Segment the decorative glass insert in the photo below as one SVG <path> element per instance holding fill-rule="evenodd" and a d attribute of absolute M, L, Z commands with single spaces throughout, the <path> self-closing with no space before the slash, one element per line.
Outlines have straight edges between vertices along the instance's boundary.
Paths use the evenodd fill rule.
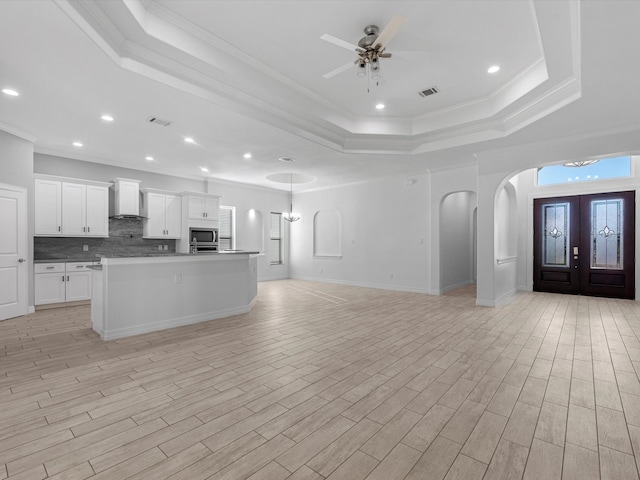
<path fill-rule="evenodd" d="M 593 163 L 585 162 L 572 162 L 575 166 L 559 165 L 555 165 L 539 168 L 537 176 L 537 186 L 556 184 L 583 182 L 625 177 L 631 176 L 631 159 L 628 155 L 623 157 L 601 159 Z M 578 166 L 582 163 L 585 165 Z"/>
<path fill-rule="evenodd" d="M 558 203 L 543 205 L 543 264 L 546 266 L 565 267 L 569 266 L 568 244 L 570 236 L 569 210 L 570 206 L 569 203 Z"/>
<path fill-rule="evenodd" d="M 624 232 L 623 231 L 623 199 L 608 199 L 606 200 L 595 200 L 591 202 L 591 227 L 590 231 L 591 239 L 591 268 L 612 269 L 622 269 L 623 261 L 623 249 L 622 245 Z"/>

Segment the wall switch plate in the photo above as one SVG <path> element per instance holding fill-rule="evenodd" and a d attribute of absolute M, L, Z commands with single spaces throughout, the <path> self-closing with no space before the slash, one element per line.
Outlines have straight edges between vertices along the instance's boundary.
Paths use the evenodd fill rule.
<path fill-rule="evenodd" d="M 83 245 L 83 251 L 86 252 L 89 250 L 89 246 L 87 245 Z"/>

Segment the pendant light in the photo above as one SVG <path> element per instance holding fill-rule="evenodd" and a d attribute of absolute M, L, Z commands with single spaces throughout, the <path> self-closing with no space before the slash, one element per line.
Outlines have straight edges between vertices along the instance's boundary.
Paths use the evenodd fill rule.
<path fill-rule="evenodd" d="M 292 186 L 292 181 L 293 173 L 290 173 L 290 208 L 289 212 L 283 212 L 283 216 L 286 221 L 290 222 L 294 222 L 299 220 L 300 218 L 300 214 L 293 211 L 292 204 L 293 193 Z"/>

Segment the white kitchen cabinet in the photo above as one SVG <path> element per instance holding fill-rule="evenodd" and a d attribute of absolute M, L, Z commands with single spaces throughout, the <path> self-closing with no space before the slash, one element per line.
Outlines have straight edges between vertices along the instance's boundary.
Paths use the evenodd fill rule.
<path fill-rule="evenodd" d="M 66 236 L 82 236 L 103 237 L 108 236 L 108 187 L 75 183 L 62 182 L 62 234 Z"/>
<path fill-rule="evenodd" d="M 188 208 L 187 209 L 188 219 L 215 221 L 219 221 L 219 203 L 220 197 L 215 195 L 201 195 L 190 193 L 186 193 L 183 198 L 187 201 Z"/>
<path fill-rule="evenodd" d="M 150 238 L 173 239 L 180 238 L 182 225 L 182 200 L 180 196 L 175 194 L 149 189 L 143 189 L 143 216 L 145 217 L 143 221 L 143 238 Z"/>
<path fill-rule="evenodd" d="M 98 237 L 108 237 L 108 188 L 110 184 L 102 182 L 64 181 L 70 179 L 63 179 L 57 180 L 55 176 L 47 178 L 35 178 L 35 234 L 45 236 Z"/>
<path fill-rule="evenodd" d="M 87 269 L 87 263 L 75 263 L 46 263 L 36 264 L 34 269 L 35 285 L 35 305 L 41 305 L 73 301 L 90 300 L 92 291 L 92 274 L 91 270 Z"/>
<path fill-rule="evenodd" d="M 62 182 L 62 232 L 65 235 L 78 236 L 86 236 L 86 185 L 83 184 Z"/>
<path fill-rule="evenodd" d="M 138 216 L 139 214 L 139 206 L 140 202 L 139 197 L 140 185 L 141 181 L 137 180 L 121 178 L 117 178 L 114 180 L 115 200 L 115 216 L 127 215 Z"/>
<path fill-rule="evenodd" d="M 45 179 L 35 179 L 35 206 L 34 210 L 35 218 L 35 234 L 40 235 L 61 235 L 62 229 L 61 190 L 61 181 Z"/>
<path fill-rule="evenodd" d="M 90 185 L 86 185 L 86 218 L 87 236 L 105 237 L 109 237 L 109 200 L 108 187 Z"/>
<path fill-rule="evenodd" d="M 66 273 L 64 263 L 53 263 L 49 264 L 35 264 L 35 305 L 65 302 L 65 290 L 66 289 L 65 278 Z"/>
<path fill-rule="evenodd" d="M 66 286 L 65 297 L 66 301 L 75 301 L 91 299 L 92 287 L 92 271 L 86 268 L 87 264 L 83 263 L 67 263 L 65 268 L 66 272 Z"/>

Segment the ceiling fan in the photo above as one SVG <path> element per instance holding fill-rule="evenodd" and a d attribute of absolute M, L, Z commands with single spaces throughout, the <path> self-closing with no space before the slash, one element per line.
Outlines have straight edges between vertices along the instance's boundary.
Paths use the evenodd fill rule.
<path fill-rule="evenodd" d="M 330 78 L 352 68 L 356 64 L 359 76 L 366 76 L 368 72 L 373 80 L 377 82 L 379 77 L 380 63 L 380 58 L 390 58 L 393 54 L 384 52 L 390 41 L 397 33 L 406 20 L 404 17 L 395 14 L 380 33 L 377 25 L 367 25 L 364 29 L 365 36 L 360 39 L 357 46 L 353 45 L 348 42 L 328 34 L 323 34 L 320 38 L 328 42 L 357 53 L 357 59 L 333 70 L 323 75 L 324 78 Z"/>

